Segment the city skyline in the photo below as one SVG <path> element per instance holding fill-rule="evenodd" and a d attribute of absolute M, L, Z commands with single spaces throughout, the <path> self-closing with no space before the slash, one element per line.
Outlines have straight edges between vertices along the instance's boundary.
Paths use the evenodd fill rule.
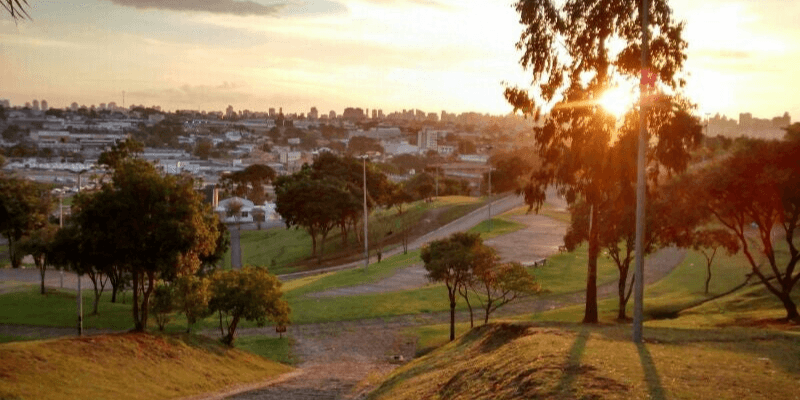
<path fill-rule="evenodd" d="M 64 108 L 74 101 L 87 105 L 112 102 L 129 104 L 160 105 L 165 109 L 224 110 L 229 104 L 238 110 L 265 111 L 272 106 L 299 113 L 315 106 L 322 112 L 354 107 L 392 111 L 406 109 L 504 114 L 512 110 L 502 97 L 502 81 L 523 85 L 530 79 L 518 65 L 519 54 L 514 47 L 521 29 L 511 1 L 353 0 L 290 3 L 218 0 L 203 3 L 203 12 L 190 1 L 98 0 L 86 2 L 31 2 L 32 21 L 14 22 L 7 16 L 0 20 L 0 72 L 5 78 L 0 83 L 0 98 L 9 98 L 14 105 L 46 98 L 52 107 Z M 686 71 L 688 75 L 687 95 L 698 104 L 697 115 L 718 114 L 734 117 L 744 111 L 763 118 L 783 114 L 800 115 L 800 101 L 793 94 L 800 85 L 791 68 L 800 58 L 792 49 L 800 31 L 791 21 L 800 13 L 800 5 L 779 1 L 709 1 L 700 3 L 682 0 L 670 2 L 678 19 L 686 22 L 685 36 L 689 44 Z"/>

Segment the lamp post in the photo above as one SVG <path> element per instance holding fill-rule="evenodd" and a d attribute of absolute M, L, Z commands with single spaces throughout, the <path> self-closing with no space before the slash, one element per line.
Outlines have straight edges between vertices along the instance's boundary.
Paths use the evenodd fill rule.
<path fill-rule="evenodd" d="M 366 273 L 369 263 L 368 240 L 368 219 L 367 198 L 366 175 L 366 165 L 367 155 L 362 156 L 363 164 L 363 196 L 364 228 L 364 270 Z"/>
<path fill-rule="evenodd" d="M 489 197 L 488 210 L 488 231 L 491 232 L 493 227 L 492 214 L 492 168 L 490 165 L 488 176 L 488 193 Z"/>
<path fill-rule="evenodd" d="M 82 302 L 81 279 L 81 274 L 76 271 L 77 279 L 77 311 L 78 315 L 77 326 L 78 336 L 82 336 L 83 330 L 82 321 Z M 81 191 L 82 181 L 82 174 L 88 171 L 86 168 L 78 172 L 79 181 L 78 182 L 78 193 L 82 192 Z"/>
<path fill-rule="evenodd" d="M 647 80 L 650 80 L 648 68 L 649 39 L 648 34 L 648 21 L 649 5 L 648 0 L 642 0 L 641 14 L 642 36 L 641 63 L 640 102 L 640 121 L 639 143 L 637 165 L 637 196 L 636 219 L 635 257 L 635 291 L 634 302 L 633 343 L 642 343 L 643 329 L 643 306 L 644 268 L 643 245 L 645 230 L 645 188 L 646 184 L 645 177 L 645 154 L 647 146 L 647 134 L 646 101 L 648 85 L 645 81 L 645 74 L 647 74 Z"/>

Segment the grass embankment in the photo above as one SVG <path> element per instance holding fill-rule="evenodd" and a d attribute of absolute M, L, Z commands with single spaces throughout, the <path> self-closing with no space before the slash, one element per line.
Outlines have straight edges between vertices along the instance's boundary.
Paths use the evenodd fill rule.
<path fill-rule="evenodd" d="M 472 399 L 573 398 L 629 399 L 634 398 L 797 399 L 796 383 L 800 375 L 799 352 L 800 336 L 778 332 L 740 331 L 719 331 L 653 328 L 646 330 L 647 344 L 637 346 L 631 342 L 629 328 L 624 326 L 584 326 L 576 324 L 494 324 L 478 328 L 450 343 L 393 371 L 368 398 L 375 399 L 467 398 Z"/>
<path fill-rule="evenodd" d="M 35 399 L 68 398 L 163 399 L 188 396 L 218 390 L 227 386 L 262 381 L 290 371 L 291 367 L 271 361 L 240 350 L 228 348 L 211 339 L 186 335 L 155 335 L 130 333 L 74 338 L 0 344 L 0 398 L 26 398 Z"/>
<path fill-rule="evenodd" d="M 312 239 L 304 229 L 288 229 L 281 227 L 263 230 L 241 231 L 242 264 L 265 266 L 273 273 L 277 275 L 301 271 L 315 266 L 316 260 L 311 256 Z M 385 237 L 390 231 L 396 234 L 419 223 L 428 211 L 440 208 L 446 209 L 437 218 L 436 225 L 444 225 L 467 214 L 483 205 L 484 199 L 462 196 L 446 196 L 438 198 L 432 202 L 419 201 L 408 204 L 403 209 L 403 213 L 399 214 L 397 208 L 373 212 L 370 216 L 369 223 L 372 240 L 381 237 L 388 243 L 392 237 Z M 343 234 L 335 228 L 326 239 L 324 253 L 326 257 L 341 253 L 342 249 L 360 245 L 356 241 L 355 236 L 351 231 L 345 243 Z M 223 268 L 230 269 L 230 249 L 223 258 Z M 305 264 L 302 260 L 309 260 Z"/>

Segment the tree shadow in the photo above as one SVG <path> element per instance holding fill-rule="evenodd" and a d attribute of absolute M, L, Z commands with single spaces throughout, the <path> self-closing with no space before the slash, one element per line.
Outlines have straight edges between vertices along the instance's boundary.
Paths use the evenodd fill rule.
<path fill-rule="evenodd" d="M 583 372 L 581 368 L 580 361 L 583 354 L 590 334 L 589 331 L 584 329 L 579 332 L 569 351 L 569 356 L 562 370 L 562 375 L 555 390 L 556 393 L 562 393 L 573 390 L 575 382 L 579 375 Z"/>
<path fill-rule="evenodd" d="M 651 399 L 660 400 L 666 400 L 666 397 L 664 389 L 661 383 L 660 377 L 654 363 L 651 354 L 644 343 L 637 344 L 637 348 L 641 363 L 645 375 L 645 379 Z"/>

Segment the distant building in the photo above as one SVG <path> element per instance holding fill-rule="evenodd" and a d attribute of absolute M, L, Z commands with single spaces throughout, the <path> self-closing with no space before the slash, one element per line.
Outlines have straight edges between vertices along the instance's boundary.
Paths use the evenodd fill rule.
<path fill-rule="evenodd" d="M 336 112 L 333 110 L 332 109 L 329 113 L 329 119 L 331 120 L 335 120 L 336 118 Z"/>
<path fill-rule="evenodd" d="M 311 108 L 308 114 L 308 118 L 310 119 L 314 119 L 314 120 L 318 119 L 318 111 L 316 107 L 311 107 Z"/>
<path fill-rule="evenodd" d="M 269 107 L 268 112 L 270 118 L 274 118 L 276 115 L 275 108 L 270 108 Z"/>
<path fill-rule="evenodd" d="M 40 111 L 40 107 L 39 102 L 38 100 L 33 100 L 32 106 L 32 110 L 35 111 Z"/>

